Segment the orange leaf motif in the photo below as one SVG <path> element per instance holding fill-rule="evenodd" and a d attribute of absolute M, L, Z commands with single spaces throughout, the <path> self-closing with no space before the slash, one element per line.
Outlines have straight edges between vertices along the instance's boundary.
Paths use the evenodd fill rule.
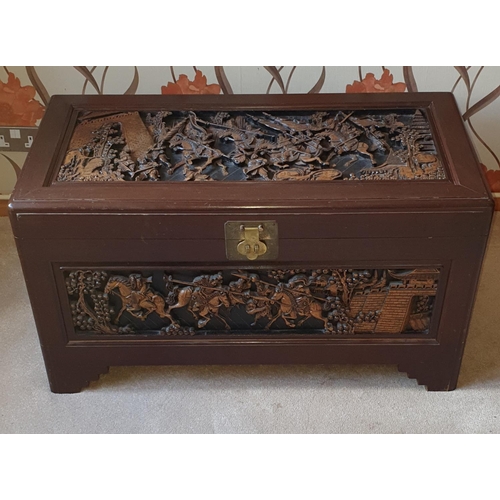
<path fill-rule="evenodd" d="M 393 76 L 388 69 L 385 69 L 380 79 L 375 79 L 374 73 L 367 73 L 365 77 L 360 81 L 354 81 L 352 85 L 346 85 L 346 93 L 383 93 L 404 92 L 406 89 L 406 84 L 401 82 L 393 83 Z"/>
<path fill-rule="evenodd" d="M 207 85 L 207 79 L 200 70 L 197 70 L 194 80 L 191 82 L 185 74 L 181 74 L 176 83 L 170 82 L 165 86 L 161 86 L 161 93 L 165 95 L 170 94 L 220 94 L 221 89 L 218 84 L 213 84 Z"/>
<path fill-rule="evenodd" d="M 486 166 L 482 164 L 481 165 L 481 166 L 485 175 L 489 185 L 492 192 L 500 192 L 500 170 L 491 170 L 493 169 L 488 170 Z"/>
<path fill-rule="evenodd" d="M 0 79 L 0 125 L 5 126 L 35 126 L 37 121 L 43 117 L 45 107 L 34 98 L 36 93 L 35 87 L 29 85 L 22 87 L 19 78 L 9 71 L 7 83 L 3 83 Z"/>

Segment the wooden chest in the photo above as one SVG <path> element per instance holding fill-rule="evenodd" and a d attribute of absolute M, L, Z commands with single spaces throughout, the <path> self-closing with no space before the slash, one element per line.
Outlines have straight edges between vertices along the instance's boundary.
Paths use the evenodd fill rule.
<path fill-rule="evenodd" d="M 114 365 L 209 364 L 358 363 L 394 364 L 431 390 L 455 389 L 494 205 L 452 95 L 445 93 L 379 95 L 101 96 L 53 96 L 10 203 L 10 213 L 52 392 L 76 392 Z"/>

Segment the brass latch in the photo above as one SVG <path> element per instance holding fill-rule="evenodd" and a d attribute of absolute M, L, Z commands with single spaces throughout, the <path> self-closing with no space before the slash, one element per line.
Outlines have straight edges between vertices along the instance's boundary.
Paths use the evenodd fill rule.
<path fill-rule="evenodd" d="M 260 241 L 260 233 L 264 230 L 262 225 L 255 227 L 248 227 L 241 224 L 240 230 L 243 234 L 243 239 L 237 246 L 237 251 L 242 255 L 246 257 L 250 260 L 254 260 L 258 257 L 266 253 L 267 249 L 267 245 L 262 241 Z"/>
<path fill-rule="evenodd" d="M 229 260 L 240 260 L 244 259 L 253 260 L 272 260 L 277 259 L 278 255 L 277 222 L 273 221 L 230 221 L 225 223 L 226 255 Z"/>

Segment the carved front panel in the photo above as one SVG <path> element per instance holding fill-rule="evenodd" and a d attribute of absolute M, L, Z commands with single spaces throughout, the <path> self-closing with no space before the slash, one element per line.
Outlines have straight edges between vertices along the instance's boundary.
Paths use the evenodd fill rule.
<path fill-rule="evenodd" d="M 416 269 L 357 269 L 229 270 L 208 272 L 185 270 L 146 271 L 136 272 L 132 270 L 112 271 L 87 269 L 64 271 L 65 280 L 75 333 L 134 335 L 237 335 L 253 333 L 264 334 L 382 335 L 389 334 L 424 334 L 428 332 L 436 294 L 440 270 L 434 268 Z"/>
<path fill-rule="evenodd" d="M 351 111 L 347 110 L 294 112 L 222 112 L 160 111 L 155 113 L 133 112 L 121 113 L 81 113 L 66 155 L 56 181 L 256 181 L 260 180 L 287 181 L 394 180 L 433 180 L 446 178 L 425 112 L 418 109 L 391 111 Z"/>

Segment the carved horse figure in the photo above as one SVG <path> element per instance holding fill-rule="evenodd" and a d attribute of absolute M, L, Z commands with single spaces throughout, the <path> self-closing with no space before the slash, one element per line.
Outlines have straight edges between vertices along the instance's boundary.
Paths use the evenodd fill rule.
<path fill-rule="evenodd" d="M 199 287 L 187 286 L 180 289 L 177 296 L 177 302 L 168 308 L 168 315 L 174 309 L 185 307 L 187 306 L 189 311 L 193 314 L 198 323 L 198 328 L 202 328 L 214 317 L 219 318 L 228 330 L 230 327 L 223 317 L 219 313 L 219 308 L 222 306 L 230 308 L 230 301 L 226 292 L 222 290 L 217 290 L 211 293 L 207 294 L 204 287 Z"/>
<path fill-rule="evenodd" d="M 192 308 L 189 309 L 197 316 L 198 322 L 198 328 L 202 328 L 214 317 L 220 319 L 224 324 L 226 329 L 230 329 L 230 327 L 226 320 L 219 314 L 219 309 L 222 305 L 226 308 L 230 308 L 230 302 L 227 294 L 223 291 L 215 291 L 207 297 L 204 296 L 202 300 L 196 301 Z"/>
<path fill-rule="evenodd" d="M 323 322 L 325 328 L 328 321 L 322 314 L 323 309 L 321 303 L 306 295 L 300 292 L 296 292 L 300 294 L 296 299 L 292 290 L 287 290 L 281 282 L 276 288 L 275 292 L 270 299 L 278 303 L 279 307 L 278 312 L 272 320 L 265 326 L 268 330 L 276 320 L 281 317 L 287 326 L 291 328 L 301 325 L 310 318 L 313 317 Z M 300 316 L 304 317 L 296 324 L 293 322 Z"/>
<path fill-rule="evenodd" d="M 178 290 L 177 301 L 177 302 L 169 307 L 168 311 L 169 313 L 174 309 L 180 308 L 184 307 L 189 304 L 193 293 L 193 287 L 188 286 Z"/>
<path fill-rule="evenodd" d="M 322 316 L 323 308 L 321 304 L 317 301 L 306 296 L 301 296 L 297 298 L 298 312 L 301 316 L 304 316 L 297 325 L 299 327 L 307 320 L 312 317 L 318 319 L 324 323 L 324 327 L 325 329 L 328 322 L 328 320 Z"/>
<path fill-rule="evenodd" d="M 105 293 L 109 293 L 113 292 L 119 296 L 122 302 L 122 306 L 114 321 L 117 324 L 122 314 L 126 311 L 134 317 L 143 321 L 153 312 L 157 313 L 160 318 L 168 318 L 173 323 L 174 321 L 169 311 L 165 310 L 166 303 L 164 297 L 152 290 L 149 284 L 152 278 L 144 278 L 139 275 L 130 275 L 129 277 L 119 276 L 111 277 L 105 287 Z"/>

